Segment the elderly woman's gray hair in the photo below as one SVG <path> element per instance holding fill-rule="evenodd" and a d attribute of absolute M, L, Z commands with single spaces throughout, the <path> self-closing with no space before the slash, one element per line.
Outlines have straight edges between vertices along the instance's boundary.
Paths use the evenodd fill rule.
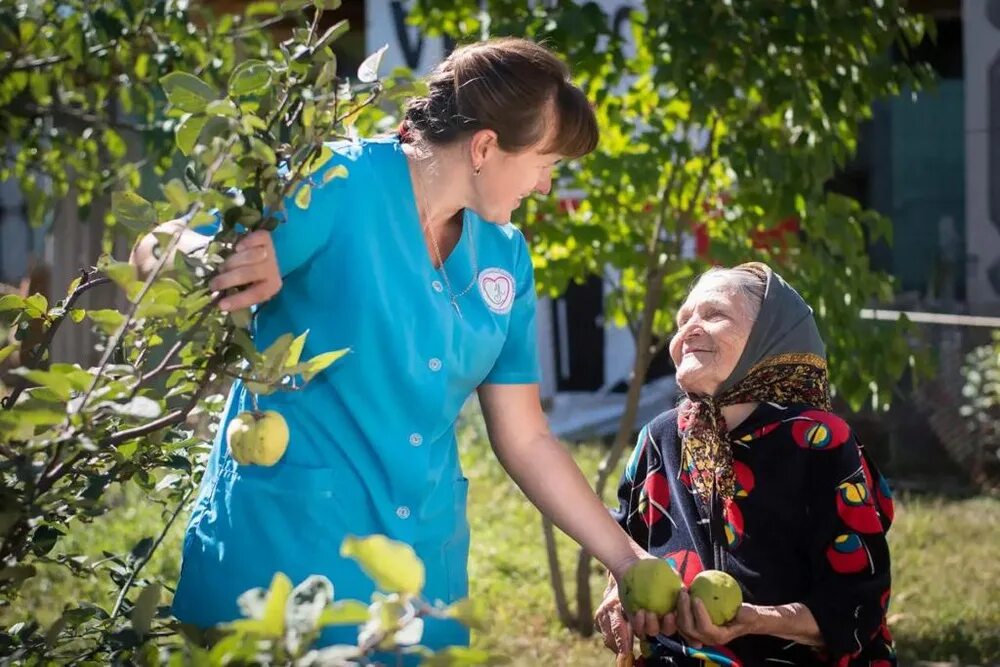
<path fill-rule="evenodd" d="M 700 275 L 692 286 L 691 291 L 704 282 L 710 282 L 719 285 L 726 285 L 742 296 L 750 310 L 746 315 L 751 319 L 756 319 L 766 292 L 768 277 L 766 265 L 755 262 L 751 262 L 732 267 L 712 267 Z"/>

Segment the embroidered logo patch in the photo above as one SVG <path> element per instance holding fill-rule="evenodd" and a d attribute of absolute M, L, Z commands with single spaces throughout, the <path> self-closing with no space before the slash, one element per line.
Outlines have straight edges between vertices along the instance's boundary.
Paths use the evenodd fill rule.
<path fill-rule="evenodd" d="M 479 273 L 478 285 L 481 296 L 490 310 L 498 314 L 506 314 L 510 312 L 515 294 L 515 283 L 511 273 L 499 268 L 486 268 Z"/>

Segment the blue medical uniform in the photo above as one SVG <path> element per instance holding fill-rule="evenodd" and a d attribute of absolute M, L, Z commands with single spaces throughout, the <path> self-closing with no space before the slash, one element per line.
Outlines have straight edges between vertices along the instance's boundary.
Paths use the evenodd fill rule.
<path fill-rule="evenodd" d="M 374 585 L 354 563 L 338 554 L 347 535 L 381 534 L 412 545 L 427 568 L 425 599 L 451 603 L 467 595 L 468 526 L 466 516 L 467 482 L 460 466 L 453 425 L 468 396 L 483 383 L 533 383 L 538 381 L 533 270 L 524 236 L 512 226 L 492 224 L 466 209 L 461 238 L 444 266 L 455 293 L 476 282 L 458 301 L 461 315 L 454 310 L 442 272 L 433 266 L 423 238 L 406 159 L 397 137 L 331 145 L 335 156 L 325 167 L 347 166 L 349 175 L 314 189 L 308 211 L 287 203 L 287 220 L 272 233 L 284 287 L 257 311 L 254 339 L 261 350 L 282 334 L 309 332 L 302 358 L 346 347 L 352 351 L 300 390 L 257 397 L 260 410 L 278 410 L 289 424 L 290 442 L 284 457 L 272 467 L 237 464 L 228 453 L 224 436 L 229 420 L 252 405 L 246 386 L 238 381 L 232 387 L 184 541 L 181 573 L 172 609 L 180 620 L 204 627 L 241 617 L 236 600 L 247 589 L 267 586 L 275 572 L 282 571 L 296 584 L 311 574 L 324 574 L 334 583 L 336 599 L 370 600 Z M 427 621 L 422 644 L 433 649 L 468 643 L 468 631 L 453 621 Z M 327 629 L 320 643 L 355 643 L 357 627 Z"/>

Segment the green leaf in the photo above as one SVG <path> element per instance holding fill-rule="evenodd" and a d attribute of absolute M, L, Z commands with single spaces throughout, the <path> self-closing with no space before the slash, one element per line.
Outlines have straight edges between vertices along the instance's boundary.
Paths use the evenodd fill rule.
<path fill-rule="evenodd" d="M 316 82 L 316 87 L 321 89 L 326 87 L 335 81 L 337 72 L 337 61 L 334 55 L 330 60 L 324 63 L 318 76 Z"/>
<path fill-rule="evenodd" d="M 35 293 L 27 297 L 25 301 L 25 312 L 32 317 L 40 317 L 47 313 L 48 307 L 48 302 L 45 296 L 39 293 Z"/>
<path fill-rule="evenodd" d="M 293 588 L 290 579 L 284 574 L 279 572 L 274 575 L 268 591 L 264 612 L 260 620 L 262 632 L 265 636 L 280 637 L 284 635 L 286 606 Z"/>
<path fill-rule="evenodd" d="M 489 631 L 488 619 L 489 617 L 488 611 L 481 601 L 478 602 L 468 598 L 465 598 L 449 606 L 446 611 L 447 617 L 452 618 L 459 621 L 470 628 L 482 631 Z"/>
<path fill-rule="evenodd" d="M 250 140 L 251 150 L 252 154 L 265 164 L 272 165 L 277 163 L 277 158 L 273 149 L 267 143 L 253 136 Z"/>
<path fill-rule="evenodd" d="M 262 131 L 267 129 L 267 123 L 260 117 L 251 113 L 245 113 L 241 119 L 242 128 L 244 134 L 251 134 L 255 131 Z"/>
<path fill-rule="evenodd" d="M 319 50 L 332 44 L 343 35 L 347 33 L 349 29 L 349 23 L 346 19 L 338 22 L 329 28 L 317 41 L 314 50 Z M 320 86 L 319 82 L 317 79 L 317 86 Z"/>
<path fill-rule="evenodd" d="M 114 260 L 108 257 L 102 257 L 98 264 L 98 269 L 120 287 L 127 293 L 132 289 L 135 284 L 139 282 L 136 268 L 127 262 L 122 262 Z"/>
<path fill-rule="evenodd" d="M 157 218 L 155 209 L 151 203 L 134 192 L 125 191 L 112 192 L 112 212 L 116 220 L 137 232 L 145 233 L 156 224 Z"/>
<path fill-rule="evenodd" d="M 283 365 L 286 368 L 295 367 L 298 363 L 309 331 L 307 330 L 292 341 L 288 349 Z"/>
<path fill-rule="evenodd" d="M 341 547 L 341 556 L 355 559 L 369 577 L 373 579 L 377 587 L 383 591 L 416 595 L 422 591 L 425 581 L 425 567 L 411 546 L 404 543 L 391 540 L 381 535 L 374 535 L 364 538 L 347 537 Z"/>
<path fill-rule="evenodd" d="M 25 299 L 19 295 L 13 294 L 8 294 L 0 297 L 0 312 L 3 312 L 13 310 L 22 310 L 25 306 Z"/>
<path fill-rule="evenodd" d="M 60 635 L 67 625 L 66 617 L 64 615 L 55 620 L 46 632 L 45 641 L 46 649 L 51 651 L 57 644 Z"/>
<path fill-rule="evenodd" d="M 5 427 L 36 426 L 49 426 L 61 423 L 66 419 L 66 412 L 47 409 L 29 409 L 18 406 L 13 409 L 0 412 L 0 425 Z"/>
<path fill-rule="evenodd" d="M 320 9 L 327 10 L 334 10 L 339 9 L 342 3 L 342 0 L 315 0 L 315 6 Z"/>
<path fill-rule="evenodd" d="M 144 588 L 139 595 L 130 614 L 130 618 L 132 625 L 132 629 L 141 637 L 148 633 L 153 619 L 155 616 L 161 595 L 161 587 L 159 583 L 152 583 Z"/>
<path fill-rule="evenodd" d="M 347 625 L 359 625 L 367 622 L 369 618 L 369 612 L 368 605 L 356 600 L 343 600 L 335 603 L 324 610 L 317 621 L 317 626 L 321 628 L 326 626 Z"/>
<path fill-rule="evenodd" d="M 247 95 L 259 92 L 268 87 L 272 81 L 272 70 L 268 64 L 259 60 L 248 60 L 243 62 L 235 68 L 230 78 L 228 90 L 230 95 L 235 96 Z"/>
<path fill-rule="evenodd" d="M 190 197 L 187 189 L 182 180 L 178 178 L 173 178 L 166 183 L 163 187 L 164 194 L 175 212 L 182 213 L 186 212 L 190 205 Z"/>
<path fill-rule="evenodd" d="M 86 317 L 87 311 L 83 309 L 71 309 L 69 312 L 69 316 L 71 320 L 75 323 L 80 323 Z"/>
<path fill-rule="evenodd" d="M 150 420 L 159 417 L 162 412 L 160 405 L 157 401 L 143 396 L 135 396 L 125 404 L 112 401 L 104 401 L 95 405 L 95 409 L 100 408 L 106 408 L 119 415 L 125 417 L 143 420 Z"/>
<path fill-rule="evenodd" d="M 46 388 L 53 392 L 61 401 L 68 401 L 73 390 L 73 386 L 69 380 L 61 374 L 55 372 L 43 370 L 16 369 L 11 372 L 22 376 L 27 380 L 35 384 Z"/>
<path fill-rule="evenodd" d="M 306 381 L 310 380 L 349 352 L 351 348 L 343 348 L 343 349 L 320 354 L 313 357 L 303 364 L 300 364 L 295 373 L 301 373 Z"/>
<path fill-rule="evenodd" d="M 114 309 L 100 309 L 98 310 L 92 310 L 87 312 L 87 316 L 105 333 L 109 335 L 113 334 L 122 324 L 125 320 L 125 315 Z"/>
<path fill-rule="evenodd" d="M 0 363 L 2 363 L 17 349 L 18 345 L 15 343 L 11 343 L 0 349 Z"/>
<path fill-rule="evenodd" d="M 231 99 L 222 99 L 211 102 L 206 108 L 205 114 L 211 117 L 234 118 L 239 115 L 238 109 Z"/>
<path fill-rule="evenodd" d="M 278 2 L 270 1 L 258 1 L 250 4 L 245 11 L 245 16 L 250 17 L 254 17 L 264 15 L 277 15 L 281 13 Z"/>
<path fill-rule="evenodd" d="M 292 333 L 285 333 L 280 336 L 266 348 L 262 354 L 261 368 L 259 369 L 261 376 L 270 380 L 277 380 L 285 364 L 284 363 L 287 354 L 294 339 Z"/>
<path fill-rule="evenodd" d="M 368 56 L 359 67 L 358 72 L 358 78 L 361 83 L 372 83 L 378 80 L 378 71 L 381 60 L 388 48 L 388 43 L 375 52 Z"/>
<path fill-rule="evenodd" d="M 176 129 L 176 143 L 180 151 L 186 156 L 190 156 L 196 145 L 201 132 L 208 120 L 207 116 L 197 115 L 191 115 L 183 119 Z"/>
<path fill-rule="evenodd" d="M 180 110 L 192 113 L 199 113 L 204 111 L 209 103 L 215 100 L 219 97 L 217 92 L 208 84 L 194 75 L 184 72 L 173 72 L 161 78 L 160 83 L 170 103 Z"/>
<path fill-rule="evenodd" d="M 307 183 L 301 185 L 294 198 L 294 201 L 297 206 L 302 209 L 308 209 L 311 201 L 311 186 Z"/>

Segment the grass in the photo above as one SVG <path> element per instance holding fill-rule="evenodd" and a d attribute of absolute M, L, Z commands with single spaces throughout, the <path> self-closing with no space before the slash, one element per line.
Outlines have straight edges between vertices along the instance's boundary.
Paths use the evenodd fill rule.
<path fill-rule="evenodd" d="M 894 593 L 890 618 L 902 664 L 912 665 L 917 660 L 951 661 L 964 665 L 1000 664 L 1000 499 L 985 497 L 958 499 L 909 495 L 898 498 L 896 523 L 890 534 L 894 561 Z M 614 662 L 595 636 L 584 640 L 560 627 L 554 613 L 538 513 L 512 483 L 489 452 L 478 419 L 464 425 L 461 434 L 463 464 L 470 481 L 470 517 L 473 539 L 470 568 L 472 597 L 483 600 L 491 612 L 491 632 L 474 634 L 473 644 L 511 656 L 517 665 L 607 667 Z M 132 491 L 118 496 L 118 505 L 98 522 L 77 525 L 65 539 L 61 549 L 100 558 L 102 551 L 127 552 L 141 537 L 157 533 L 164 520 L 164 510 Z M 0 609 L 0 623 L 9 624 L 29 610 L 44 624 L 50 624 L 66 605 L 83 599 L 110 608 L 116 593 L 97 584 L 82 586 L 54 566 L 42 566 L 39 575 L 24 585 L 22 597 L 13 609 Z M 179 521 L 147 568 L 170 582 L 176 577 L 183 522 Z M 596 444 L 574 447 L 574 456 L 591 479 L 604 449 Z M 560 535 L 560 554 L 570 582 L 577 552 L 569 540 Z M 604 576 L 596 564 L 592 576 L 594 599 L 603 590 Z"/>

